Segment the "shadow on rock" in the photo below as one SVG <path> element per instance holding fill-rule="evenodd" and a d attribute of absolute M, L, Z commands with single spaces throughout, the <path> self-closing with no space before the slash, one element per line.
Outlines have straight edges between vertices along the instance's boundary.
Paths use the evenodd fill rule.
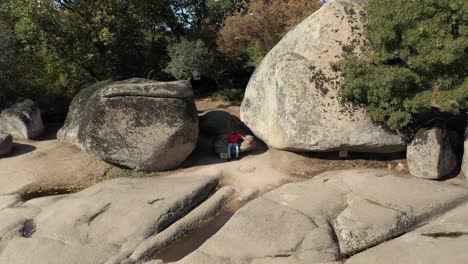
<path fill-rule="evenodd" d="M 18 143 L 14 143 L 13 150 L 13 152 L 9 155 L 5 157 L 7 158 L 12 157 L 16 157 L 22 155 L 30 153 L 36 150 L 36 147 L 31 145 Z"/>

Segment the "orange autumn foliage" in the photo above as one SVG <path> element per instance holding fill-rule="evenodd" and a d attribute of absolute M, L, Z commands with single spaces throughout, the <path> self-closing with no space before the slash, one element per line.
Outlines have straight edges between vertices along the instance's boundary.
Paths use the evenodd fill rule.
<path fill-rule="evenodd" d="M 261 60 L 278 42 L 289 30 L 314 12 L 321 6 L 320 1 L 316 0 L 255 0 L 248 4 L 245 10 L 234 14 L 226 19 L 225 24 L 218 34 L 217 43 L 220 51 L 229 56 L 235 58 L 247 58 L 250 65 L 256 66 Z"/>

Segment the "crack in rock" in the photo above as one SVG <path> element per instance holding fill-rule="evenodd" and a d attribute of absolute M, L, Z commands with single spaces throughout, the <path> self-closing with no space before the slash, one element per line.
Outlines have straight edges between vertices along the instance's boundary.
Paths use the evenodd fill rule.
<path fill-rule="evenodd" d="M 102 214 L 108 210 L 111 204 L 111 202 L 110 202 L 106 204 L 103 208 L 93 215 L 88 219 L 88 225 L 92 223 L 91 222 L 95 220 L 98 216 Z"/>
<path fill-rule="evenodd" d="M 436 239 L 439 238 L 457 238 L 459 237 L 468 235 L 468 232 L 436 232 L 434 233 L 430 233 L 420 234 L 423 236 L 431 237 Z"/>

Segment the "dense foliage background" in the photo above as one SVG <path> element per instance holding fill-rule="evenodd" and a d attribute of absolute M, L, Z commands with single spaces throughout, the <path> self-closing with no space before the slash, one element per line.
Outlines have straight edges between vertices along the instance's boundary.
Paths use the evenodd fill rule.
<path fill-rule="evenodd" d="M 312 13 L 321 4 L 314 0 L 158 0 L 1 0 L 0 8 L 0 94 L 28 97 L 40 102 L 43 109 L 50 112 L 65 112 L 70 101 L 79 90 L 99 80 L 141 77 L 161 80 L 180 79 L 192 79 L 196 93 L 217 91 L 217 95 L 231 98 L 240 95 L 255 67 L 263 57 L 292 26 Z"/>
<path fill-rule="evenodd" d="M 348 56 L 341 64 L 345 74 L 346 87 L 344 93 L 347 97 L 356 102 L 365 104 L 369 106 L 371 116 L 374 120 L 385 122 L 392 128 L 396 129 L 406 127 L 418 115 L 439 112 L 465 113 L 468 109 L 468 0 L 370 0 L 367 9 L 367 34 L 370 44 L 361 57 Z"/>

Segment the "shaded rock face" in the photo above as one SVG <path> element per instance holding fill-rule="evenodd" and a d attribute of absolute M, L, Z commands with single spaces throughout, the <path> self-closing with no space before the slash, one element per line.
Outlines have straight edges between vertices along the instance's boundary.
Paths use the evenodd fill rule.
<path fill-rule="evenodd" d="M 402 177 L 383 170 L 349 170 L 324 173 L 307 182 L 287 184 L 252 201 L 236 212 L 226 225 L 194 252 L 177 263 L 205 263 L 327 263 L 337 261 L 342 264 L 343 259 L 397 237 L 429 222 L 453 209 L 463 205 L 468 198 L 468 189 L 410 177 Z"/>
<path fill-rule="evenodd" d="M 438 179 L 447 175 L 453 171 L 457 164 L 457 159 L 452 149 L 449 134 L 446 129 L 437 127 L 433 128 L 427 129 L 420 129 L 411 143 L 408 147 L 407 152 L 407 157 L 409 170 L 412 175 L 422 178 L 431 179 Z"/>
<path fill-rule="evenodd" d="M 41 135 L 44 129 L 42 121 L 40 107 L 39 109 L 38 105 L 31 100 L 27 99 L 18 99 L 15 103 L 4 109 L 0 113 L 0 133 L 9 134 L 15 139 L 34 139 Z"/>
<path fill-rule="evenodd" d="M 268 145 L 275 148 L 294 151 L 326 151 L 343 150 L 373 152 L 399 152 L 405 149 L 405 141 L 399 136 L 372 122 L 364 109 L 347 102 L 339 95 L 343 85 L 343 77 L 332 65 L 341 59 L 344 52 L 360 53 L 360 48 L 365 45 L 363 18 L 365 5 L 363 1 L 337 0 L 326 4 L 316 12 L 294 28 L 280 41 L 264 59 L 249 82 L 241 108 L 241 120 L 261 139 Z"/>
<path fill-rule="evenodd" d="M 7 134 L 0 134 L 0 156 L 9 154 L 12 150 L 13 146 L 13 141 L 11 135 Z"/>
<path fill-rule="evenodd" d="M 462 164 L 462 171 L 467 179 L 468 181 L 468 125 L 467 123 L 467 127 L 465 131 L 464 140 L 464 152 Z"/>
<path fill-rule="evenodd" d="M 131 79 L 122 82 L 100 83 L 81 92 L 74 101 L 65 125 L 58 134 L 58 139 L 76 144 L 86 151 L 97 155 L 109 163 L 121 165 L 137 170 L 156 171 L 171 169 L 176 167 L 185 160 L 195 147 L 198 134 L 198 121 L 197 112 L 193 98 L 193 93 L 189 82 L 184 81 L 165 83 L 141 79 Z"/>
<path fill-rule="evenodd" d="M 201 177 L 185 177 L 173 176 L 142 179 L 117 179 L 98 184 L 75 194 L 38 198 L 22 203 L 14 196 L 0 197 L 0 263 L 24 264 L 28 263 L 49 264 L 55 263 L 84 264 L 107 263 L 108 260 L 130 249 L 129 253 L 148 238 L 158 234 L 195 207 L 209 196 L 218 184 L 217 178 Z"/>
<path fill-rule="evenodd" d="M 201 132 L 212 136 L 223 135 L 227 134 L 231 132 L 239 126 L 240 120 L 236 120 L 237 118 L 232 115 L 228 112 L 224 111 L 211 111 L 200 117 L 200 128 Z"/>

